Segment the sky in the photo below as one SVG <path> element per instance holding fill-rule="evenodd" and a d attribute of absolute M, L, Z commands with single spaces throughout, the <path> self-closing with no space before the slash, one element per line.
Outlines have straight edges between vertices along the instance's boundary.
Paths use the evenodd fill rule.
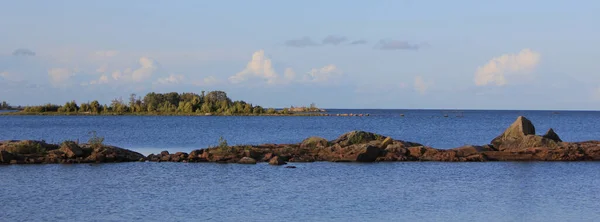
<path fill-rule="evenodd" d="M 600 1 L 514 0 L 471 0 L 439 1 L 427 0 L 360 1 L 320 0 L 289 1 L 271 0 L 238 1 L 226 0 L 219 1 L 189 0 L 167 1 L 116 0 L 90 1 L 71 0 L 28 1 L 0 1 L 0 99 L 15 105 L 30 105 L 46 103 L 62 104 L 67 101 L 87 102 L 96 99 L 105 104 L 118 97 L 125 99 L 132 93 L 142 96 L 149 92 L 196 92 L 218 90 L 226 91 L 230 98 L 268 107 L 284 107 L 314 104 L 324 108 L 437 109 L 596 110 L 600 109 L 600 12 Z"/>

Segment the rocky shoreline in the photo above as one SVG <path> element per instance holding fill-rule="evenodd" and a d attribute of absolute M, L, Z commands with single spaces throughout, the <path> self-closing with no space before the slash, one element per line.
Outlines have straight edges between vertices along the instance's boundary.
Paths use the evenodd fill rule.
<path fill-rule="evenodd" d="M 260 162 L 267 162 L 272 165 L 283 165 L 289 162 L 311 162 L 318 161 L 343 162 L 423 161 L 466 162 L 501 161 L 593 161 L 600 160 L 600 141 L 568 142 L 563 142 L 551 128 L 542 136 L 536 134 L 534 125 L 524 117 L 520 116 L 511 126 L 487 145 L 472 145 L 449 149 L 437 149 L 417 143 L 393 139 L 389 137 L 362 131 L 353 131 L 342 135 L 338 138 L 331 141 L 318 137 L 310 137 L 298 144 L 270 144 L 239 146 L 221 146 L 195 150 L 189 153 L 179 152 L 172 154 L 166 151 L 146 156 L 131 150 L 100 144 L 79 144 L 69 141 L 63 143 L 59 145 L 46 143 L 42 141 L 0 141 L 0 164 L 7 164 L 76 163 L 98 163 L 143 161 L 160 162 L 206 162 L 252 164 Z"/>

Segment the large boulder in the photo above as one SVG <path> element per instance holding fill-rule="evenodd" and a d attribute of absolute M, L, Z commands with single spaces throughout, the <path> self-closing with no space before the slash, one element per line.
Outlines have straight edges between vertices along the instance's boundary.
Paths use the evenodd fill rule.
<path fill-rule="evenodd" d="M 356 161 L 359 162 L 374 162 L 381 153 L 381 149 L 375 146 L 368 146 L 361 152 L 360 152 L 356 158 Z"/>
<path fill-rule="evenodd" d="M 66 141 L 62 143 L 60 148 L 59 150 L 64 153 L 64 155 L 68 158 L 73 158 L 80 157 L 84 155 L 84 152 L 82 148 L 76 143 L 72 141 Z"/>
<path fill-rule="evenodd" d="M 519 116 L 516 121 L 507 128 L 502 134 L 491 141 L 491 143 L 497 150 L 502 151 L 520 151 L 526 149 L 526 148 L 539 147 L 556 148 L 558 145 L 556 141 L 541 136 L 535 135 L 535 128 L 533 124 L 529 120 L 522 116 Z"/>
<path fill-rule="evenodd" d="M 243 164 L 256 164 L 257 162 L 256 160 L 250 157 L 245 157 L 241 158 L 238 162 L 238 163 Z"/>

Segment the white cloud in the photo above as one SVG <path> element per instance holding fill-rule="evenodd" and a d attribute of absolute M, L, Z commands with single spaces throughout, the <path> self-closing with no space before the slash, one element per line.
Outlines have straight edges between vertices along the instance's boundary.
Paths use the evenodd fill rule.
<path fill-rule="evenodd" d="M 48 70 L 48 74 L 50 78 L 51 83 L 55 86 L 64 86 L 68 84 L 70 80 L 71 77 L 75 75 L 75 71 L 65 68 L 53 68 Z"/>
<path fill-rule="evenodd" d="M 111 75 L 114 80 L 118 80 L 123 78 L 123 75 L 121 71 L 117 70 L 118 71 L 114 71 Z"/>
<path fill-rule="evenodd" d="M 295 80 L 296 74 L 293 70 L 293 69 L 290 68 L 286 68 L 284 72 L 284 79 L 289 80 L 287 81 L 292 81 L 294 78 Z"/>
<path fill-rule="evenodd" d="M 425 94 L 428 90 L 433 84 L 433 83 L 425 81 L 421 76 L 416 76 L 414 82 L 414 86 L 415 90 L 421 94 Z"/>
<path fill-rule="evenodd" d="M 253 53 L 251 61 L 247 65 L 245 69 L 238 73 L 233 76 L 229 77 L 229 81 L 235 84 L 240 83 L 246 81 L 250 78 L 254 77 L 266 80 L 268 84 L 272 84 L 276 82 L 278 78 L 278 76 L 272 66 L 271 60 L 264 55 L 264 50 L 260 50 Z"/>
<path fill-rule="evenodd" d="M 198 86 L 204 86 L 215 85 L 221 82 L 216 78 L 212 76 L 210 76 L 200 80 L 192 81 L 192 84 Z"/>
<path fill-rule="evenodd" d="M 151 77 L 154 72 L 158 69 L 158 65 L 155 60 L 152 59 L 147 57 L 141 57 L 139 60 L 139 65 L 140 63 L 141 67 L 133 71 L 131 75 L 133 81 L 140 82 L 147 79 Z"/>
<path fill-rule="evenodd" d="M 501 86 L 508 83 L 507 76 L 526 75 L 530 73 L 536 68 L 540 61 L 540 54 L 530 49 L 523 49 L 517 54 L 506 54 L 493 58 L 487 63 L 476 70 L 474 81 L 477 86 L 484 86 L 490 84 L 494 84 Z"/>
<path fill-rule="evenodd" d="M 99 73 L 103 73 L 107 71 L 108 67 L 106 64 L 104 65 L 103 65 L 96 69 L 96 72 Z"/>
<path fill-rule="evenodd" d="M 283 73 L 283 77 L 277 74 L 272 65 L 271 58 L 266 57 L 263 50 L 259 50 L 254 53 L 251 60 L 247 65 L 245 69 L 228 78 L 231 83 L 236 84 L 248 81 L 252 79 L 260 79 L 266 81 L 267 84 L 288 84 L 292 82 L 325 82 L 334 80 L 343 75 L 342 71 L 332 64 L 319 68 L 314 68 L 302 76 L 298 77 L 295 71 L 291 68 L 286 68 Z"/>
<path fill-rule="evenodd" d="M 88 83 L 91 85 L 102 84 L 106 84 L 110 81 L 109 80 L 107 75 L 101 75 L 99 79 L 97 80 L 93 80 Z"/>
<path fill-rule="evenodd" d="M 118 55 L 119 53 L 119 51 L 113 50 L 101 50 L 103 51 L 98 51 L 94 52 L 94 55 L 98 57 L 113 57 Z"/>
<path fill-rule="evenodd" d="M 159 84 L 177 84 L 182 82 L 185 78 L 183 75 L 170 74 L 168 77 L 163 78 L 159 78 L 156 83 Z"/>
<path fill-rule="evenodd" d="M 344 73 L 335 66 L 335 65 L 331 64 L 329 65 L 328 65 L 318 69 L 314 68 L 305 75 L 304 78 L 305 81 L 316 82 L 326 82 L 331 80 L 337 78 L 341 77 Z"/>

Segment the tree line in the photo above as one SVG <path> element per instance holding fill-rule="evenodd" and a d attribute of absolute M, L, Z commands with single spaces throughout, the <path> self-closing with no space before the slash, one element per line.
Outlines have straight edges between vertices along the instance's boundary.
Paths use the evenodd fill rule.
<path fill-rule="evenodd" d="M 232 115 L 241 114 L 246 115 L 253 114 L 257 115 L 262 114 L 290 114 L 289 109 L 277 110 L 270 108 L 267 109 L 260 106 L 255 106 L 244 101 L 232 101 L 224 91 L 213 91 L 206 93 L 203 90 L 200 95 L 193 93 L 179 93 L 175 92 L 163 93 L 150 92 L 142 98 L 135 94 L 131 94 L 128 100 L 124 101 L 120 98 L 112 100 L 110 104 L 101 104 L 96 100 L 90 102 L 78 104 L 74 101 L 66 102 L 64 105 L 48 104 L 36 106 L 26 106 L 23 111 L 33 113 L 55 112 L 64 113 L 112 114 L 125 114 L 130 113 L 134 114 L 153 113 L 179 113 L 190 114 L 194 113 L 203 114 L 208 113 L 215 114 Z"/>
<path fill-rule="evenodd" d="M 2 101 L 0 104 L 0 110 L 8 110 L 13 108 L 6 102 L 6 101 Z"/>

